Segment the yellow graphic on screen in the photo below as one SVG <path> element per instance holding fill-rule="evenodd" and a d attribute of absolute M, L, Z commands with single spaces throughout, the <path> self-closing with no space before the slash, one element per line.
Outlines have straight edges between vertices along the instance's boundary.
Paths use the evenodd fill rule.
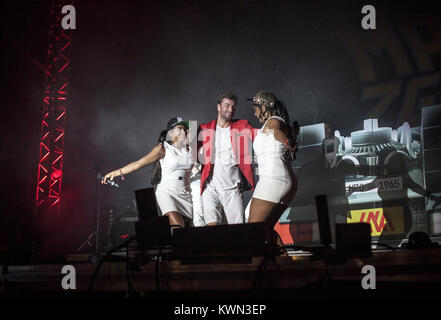
<path fill-rule="evenodd" d="M 351 210 L 351 217 L 347 219 L 347 223 L 359 223 L 361 222 L 370 223 L 371 227 L 371 236 L 388 235 L 393 235 L 405 233 L 404 232 L 403 210 L 402 207 L 388 207 L 384 208 L 375 208 L 359 210 Z"/>

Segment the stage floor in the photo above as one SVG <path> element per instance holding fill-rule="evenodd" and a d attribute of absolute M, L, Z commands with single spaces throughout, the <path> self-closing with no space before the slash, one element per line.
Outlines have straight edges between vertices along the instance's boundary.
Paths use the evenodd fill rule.
<path fill-rule="evenodd" d="M 415 290 L 429 289 L 441 296 L 441 292 L 436 288 L 441 288 L 441 248 L 435 249 L 405 250 L 390 251 L 386 250 L 374 250 L 372 257 L 351 259 L 343 263 L 331 263 L 324 260 L 311 260 L 311 257 L 300 253 L 292 256 L 280 256 L 267 260 L 265 265 L 262 257 L 253 257 L 250 263 L 228 263 L 187 265 L 178 260 L 170 261 L 158 261 L 147 259 L 141 264 L 139 258 L 135 259 L 134 253 L 130 252 L 129 267 L 130 291 L 151 294 L 159 291 L 169 293 L 181 293 L 185 292 L 195 294 L 206 292 L 277 292 L 283 296 L 283 292 L 313 292 L 328 288 L 344 289 L 349 296 L 364 291 L 361 284 L 363 278 L 362 267 L 368 265 L 375 266 L 376 290 L 393 289 L 399 293 L 419 288 Z M 1 291 L 3 296 L 25 294 L 32 296 L 47 293 L 54 294 L 67 291 L 79 293 L 87 293 L 94 272 L 98 264 L 88 261 L 88 255 L 68 255 L 65 264 L 8 266 L 1 267 Z M 92 291 L 88 294 L 123 293 L 128 291 L 127 272 L 127 265 L 124 260 L 126 254 L 122 252 L 112 257 L 112 262 L 104 262 L 97 276 Z M 62 274 L 63 265 L 72 265 L 75 269 L 76 289 L 66 290 L 62 288 L 62 279 L 67 274 Z"/>

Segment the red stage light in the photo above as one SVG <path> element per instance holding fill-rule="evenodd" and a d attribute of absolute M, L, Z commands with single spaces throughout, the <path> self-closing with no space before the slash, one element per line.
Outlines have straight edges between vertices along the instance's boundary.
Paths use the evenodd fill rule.
<path fill-rule="evenodd" d="M 57 169 L 53 171 L 51 175 L 51 178 L 54 180 L 58 180 L 62 175 L 62 170 L 58 169 Z"/>

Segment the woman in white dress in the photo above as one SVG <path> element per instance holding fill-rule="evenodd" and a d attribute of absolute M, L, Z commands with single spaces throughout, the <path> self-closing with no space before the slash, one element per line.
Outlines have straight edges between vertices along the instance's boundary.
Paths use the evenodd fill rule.
<path fill-rule="evenodd" d="M 103 184 L 108 179 L 112 180 L 116 177 L 121 176 L 124 180 L 124 175 L 131 173 L 143 167 L 154 163 L 152 184 L 158 184 L 155 193 L 158 204 L 162 214 L 168 216 L 171 227 L 185 227 L 184 217 L 193 220 L 193 208 L 190 185 L 190 176 L 193 165 L 193 161 L 190 153 L 188 149 L 188 133 L 189 123 L 179 118 L 171 118 L 167 125 L 167 129 L 162 131 L 158 143 L 146 156 L 119 169 L 113 171 L 105 175 L 102 181 Z"/>
<path fill-rule="evenodd" d="M 294 152 L 295 148 L 290 126 L 288 114 L 285 109 L 273 94 L 269 92 L 261 91 L 252 100 L 253 102 L 254 114 L 263 125 L 254 138 L 253 149 L 258 167 L 257 170 L 259 176 L 259 180 L 255 188 L 250 204 L 248 223 L 259 222 L 265 222 L 267 227 L 267 241 L 273 242 L 278 241 L 280 244 L 280 239 L 274 229 L 274 227 L 281 215 L 287 208 L 294 197 L 297 189 L 297 181 L 291 165 L 291 152 Z"/>

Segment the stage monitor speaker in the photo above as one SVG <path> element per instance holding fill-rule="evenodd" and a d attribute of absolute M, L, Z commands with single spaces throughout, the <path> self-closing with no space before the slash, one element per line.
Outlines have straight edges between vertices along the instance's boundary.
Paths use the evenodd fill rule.
<path fill-rule="evenodd" d="M 336 246 L 337 258 L 341 260 L 342 259 L 358 257 L 360 258 L 369 257 L 371 256 L 371 225 L 367 223 L 351 223 L 347 224 L 336 224 Z"/>
<path fill-rule="evenodd" d="M 159 214 L 158 215 L 158 210 L 156 202 L 156 198 L 154 188 L 145 188 L 143 189 L 135 190 L 136 203 L 138 210 L 139 217 L 139 221 L 146 221 L 157 218 Z"/>
<path fill-rule="evenodd" d="M 162 216 L 143 221 L 135 222 L 136 238 L 138 248 L 142 250 L 154 248 L 160 248 L 171 244 L 171 231 L 169 222 L 169 218 L 166 216 Z"/>
<path fill-rule="evenodd" d="M 183 264 L 188 264 L 195 263 L 199 264 L 208 263 L 218 263 L 251 262 L 251 256 L 265 256 L 265 227 L 264 223 L 249 223 L 247 224 L 239 224 L 215 226 L 187 228 L 177 229 L 173 231 L 173 236 L 172 243 L 176 257 L 181 259 Z"/>

